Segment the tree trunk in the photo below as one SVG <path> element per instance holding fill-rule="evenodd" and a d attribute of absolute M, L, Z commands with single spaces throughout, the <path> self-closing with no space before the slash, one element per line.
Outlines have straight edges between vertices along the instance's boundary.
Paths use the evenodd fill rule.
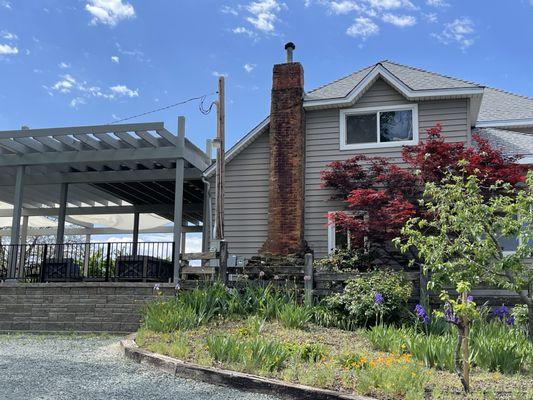
<path fill-rule="evenodd" d="M 522 301 L 527 305 L 528 309 L 528 336 L 529 340 L 533 342 L 533 298 L 531 294 L 531 285 L 530 287 L 527 294 L 526 294 L 522 291 L 517 291 Z"/>

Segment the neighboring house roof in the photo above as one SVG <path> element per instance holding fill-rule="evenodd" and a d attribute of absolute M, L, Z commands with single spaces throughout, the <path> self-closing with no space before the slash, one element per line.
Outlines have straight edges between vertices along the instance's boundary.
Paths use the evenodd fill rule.
<path fill-rule="evenodd" d="M 533 126 L 533 99 L 492 88 L 485 88 L 481 107 L 476 126 L 505 126 L 510 127 Z"/>
<path fill-rule="evenodd" d="M 375 67 L 380 65 L 396 77 L 409 88 L 414 91 L 420 91 L 442 89 L 477 88 L 483 87 L 474 83 L 446 76 L 407 66 L 395 63 L 385 60 L 376 64 L 355 72 L 345 77 L 325 85 L 306 93 L 306 100 L 313 100 L 339 98 L 346 97 L 356 86 L 360 84 L 363 80 Z"/>
<path fill-rule="evenodd" d="M 525 163 L 532 163 L 533 155 L 533 135 L 531 134 L 495 128 L 477 128 L 472 131 L 488 141 L 491 146 L 501 149 L 505 155 L 512 156 L 521 156 L 520 162 Z"/>

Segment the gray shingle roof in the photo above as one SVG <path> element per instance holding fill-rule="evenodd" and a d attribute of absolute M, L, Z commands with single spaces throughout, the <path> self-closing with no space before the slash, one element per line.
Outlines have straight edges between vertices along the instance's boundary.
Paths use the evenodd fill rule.
<path fill-rule="evenodd" d="M 500 148 L 507 155 L 519 155 L 524 156 L 533 155 L 533 134 L 523 133 L 501 129 L 489 128 L 477 128 L 472 131 L 478 134 L 483 138 L 489 141 L 489 142 L 493 147 Z"/>
<path fill-rule="evenodd" d="M 358 85 L 371 70 L 377 65 L 381 65 L 403 82 L 407 86 L 413 90 L 445 89 L 460 88 L 470 88 L 481 87 L 474 83 L 438 74 L 388 61 L 382 61 L 376 64 L 355 72 L 352 74 L 308 92 L 306 95 L 306 100 L 318 100 L 336 98 L 341 98 L 347 96 L 354 87 Z"/>
<path fill-rule="evenodd" d="M 491 88 L 485 88 L 482 102 L 480 112 L 478 117 L 478 121 L 510 120 L 520 119 L 529 119 L 533 118 L 533 99 L 503 91 Z"/>

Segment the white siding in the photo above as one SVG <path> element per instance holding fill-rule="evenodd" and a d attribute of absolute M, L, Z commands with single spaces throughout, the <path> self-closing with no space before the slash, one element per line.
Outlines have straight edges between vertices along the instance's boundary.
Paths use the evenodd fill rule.
<path fill-rule="evenodd" d="M 327 212 L 342 209 L 342 203 L 330 200 L 331 191 L 321 188 L 320 173 L 325 169 L 327 164 L 335 160 L 345 160 L 356 154 L 366 154 L 387 157 L 391 158 L 394 162 L 401 163 L 401 147 L 354 150 L 339 150 L 339 109 L 313 111 L 306 113 L 306 156 L 305 189 L 305 238 L 317 257 L 324 257 L 327 253 Z M 443 133 L 447 136 L 449 141 L 462 141 L 466 142 L 468 129 L 467 116 L 467 100 L 463 99 L 420 102 L 418 108 L 419 118 L 420 140 L 427 139 L 426 130 L 439 122 L 443 125 Z M 366 107 L 403 104 L 409 103 L 403 96 L 382 80 L 378 80 L 353 107 Z"/>

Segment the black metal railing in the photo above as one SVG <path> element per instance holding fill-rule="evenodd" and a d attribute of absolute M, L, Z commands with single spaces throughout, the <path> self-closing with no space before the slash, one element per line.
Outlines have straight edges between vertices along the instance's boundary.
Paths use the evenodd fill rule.
<path fill-rule="evenodd" d="M 110 242 L 106 243 L 80 243 L 48 244 L 0 245 L 0 281 L 13 280 L 28 282 L 60 282 L 85 281 L 134 281 L 168 282 L 172 280 L 173 274 L 173 242 L 144 242 L 140 243 L 124 242 Z"/>

